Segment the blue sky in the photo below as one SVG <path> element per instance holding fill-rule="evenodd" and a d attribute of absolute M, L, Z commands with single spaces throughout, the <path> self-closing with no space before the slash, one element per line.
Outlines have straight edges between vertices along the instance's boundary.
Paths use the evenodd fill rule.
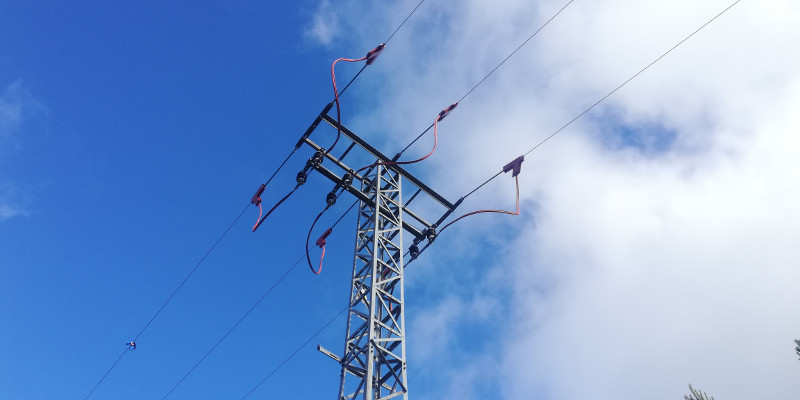
<path fill-rule="evenodd" d="M 683 398 L 689 382 L 718 398 L 755 397 L 795 398 L 800 394 L 792 339 L 800 337 L 800 324 L 792 310 L 798 303 L 800 145 L 796 134 L 800 60 L 793 50 L 800 23 L 800 10 L 789 1 L 743 2 L 525 160 L 521 177 L 522 216 L 476 216 L 454 226 L 406 272 L 409 376 L 413 398 L 612 399 L 625 389 L 656 399 Z M 269 5 L 256 2 L 0 4 L 0 318 L 0 399 L 84 398 L 111 365 L 285 157 L 322 107 L 331 100 L 330 63 L 338 57 L 360 57 L 387 37 L 418 1 L 379 3 L 322 0 Z M 558 128 L 724 8 L 730 1 L 576 2 L 459 106 L 441 126 L 437 154 L 412 169 L 449 199 L 455 200 Z M 555 1 L 447 2 L 427 0 L 343 99 L 343 122 L 388 154 L 394 154 L 566 2 Z M 314 176 L 253 235 L 257 210 L 251 207 L 91 396 L 98 399 L 161 398 L 302 254 L 305 235 L 331 185 Z M 168 398 L 240 398 L 346 304 L 356 215 L 350 214 L 329 238 L 323 275 L 315 276 L 301 263 Z M 339 366 L 313 349 L 317 343 L 340 353 L 345 327 L 341 317 L 250 396 L 254 398 L 333 398 L 338 388 Z M 463 205 L 463 210 L 513 207 L 513 181 L 502 176 Z M 269 206 L 294 186 L 294 176 L 310 153 L 294 156 L 262 196 Z M 328 226 L 351 202 L 343 201 L 319 223 Z M 346 81 L 359 67 L 337 64 L 339 82 Z M 430 143 L 422 141 L 408 155 L 425 154 Z"/>
<path fill-rule="evenodd" d="M 316 113 L 331 98 L 327 71 L 332 54 L 304 40 L 304 29 L 314 4 L 263 5 L 255 2 L 234 5 L 221 2 L 171 4 L 36 3 L 2 4 L 0 80 L 5 92 L 4 101 L 23 110 L 3 134 L 1 186 L 6 204 L 15 212 L 1 221 L 2 313 L 0 399 L 83 398 L 174 288 L 249 201 L 250 196 L 289 151 Z M 248 231 L 258 212 L 251 209 L 141 338 L 137 350 L 127 355 L 94 394 L 93 398 L 160 398 L 302 253 L 302 237 L 324 196 L 311 190 L 297 197 L 256 235 Z M 284 357 L 345 304 L 346 276 L 329 267 L 318 280 L 299 267 L 214 355 L 170 398 L 224 398 L 244 394 Z M 263 393 L 293 393 L 308 375 L 321 384 L 302 385 L 303 398 L 335 392 L 337 367 L 311 348 L 274 377 Z M 269 203 L 290 184 L 304 160 L 297 158 L 263 198 Z M 351 238 L 344 236 L 332 239 L 348 251 L 329 251 L 330 260 L 347 260 Z M 326 330 L 327 345 L 336 349 L 344 328 Z"/>

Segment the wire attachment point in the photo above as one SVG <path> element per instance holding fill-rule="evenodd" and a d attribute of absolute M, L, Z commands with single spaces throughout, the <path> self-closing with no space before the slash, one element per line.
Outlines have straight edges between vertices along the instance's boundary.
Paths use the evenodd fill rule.
<path fill-rule="evenodd" d="M 458 103 L 457 102 L 452 104 L 440 112 L 437 121 L 441 121 L 455 109 L 458 105 Z"/>
<path fill-rule="evenodd" d="M 332 233 L 332 228 L 328 228 L 316 241 L 316 245 L 321 248 L 325 246 L 327 237 Z"/>
<path fill-rule="evenodd" d="M 253 204 L 257 206 L 261 204 L 261 200 L 262 201 L 260 197 L 263 193 L 265 189 L 266 185 L 267 184 L 262 184 L 254 195 L 251 199 L 251 204 Z"/>
<path fill-rule="evenodd" d="M 524 160 L 524 155 L 520 156 L 503 167 L 503 172 L 506 173 L 510 171 L 512 171 L 512 177 L 516 177 L 520 172 L 521 168 L 521 165 Z"/>
<path fill-rule="evenodd" d="M 325 254 L 325 249 L 326 241 L 327 237 L 331 234 L 333 228 L 329 228 L 316 240 L 316 245 L 322 249 L 320 257 L 319 268 L 316 270 L 312 267 L 309 259 L 309 265 L 313 273 L 317 275 L 321 273 L 322 266 L 322 262 L 324 258 Z M 307 258 L 308 256 L 308 250 L 307 252 Z M 313 225 L 312 228 L 313 230 Z"/>
<path fill-rule="evenodd" d="M 371 65 L 384 49 L 385 47 L 385 43 L 383 43 L 379 45 L 374 49 L 369 51 L 366 56 L 366 65 Z"/>

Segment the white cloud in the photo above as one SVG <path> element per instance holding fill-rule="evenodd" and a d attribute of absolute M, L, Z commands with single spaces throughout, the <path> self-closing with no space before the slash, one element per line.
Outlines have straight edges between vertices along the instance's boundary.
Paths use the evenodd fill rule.
<path fill-rule="evenodd" d="M 795 309 L 800 303 L 800 207 L 800 54 L 793 49 L 800 34 L 800 3 L 786 1 L 742 2 L 527 158 L 521 175 L 524 218 L 478 216 L 453 227 L 425 257 L 457 251 L 500 230 L 525 224 L 511 244 L 494 243 L 485 250 L 497 255 L 487 274 L 503 279 L 476 279 L 474 292 L 493 293 L 511 291 L 511 307 L 496 316 L 500 335 L 494 349 L 473 355 L 476 360 L 495 360 L 484 367 L 506 399 L 613 399 L 627 393 L 650 399 L 681 399 L 690 383 L 719 399 L 800 397 L 800 367 L 791 340 L 800 336 L 800 323 Z M 469 96 L 440 127 L 439 149 L 426 165 L 414 167 L 445 194 L 463 194 L 516 156 L 533 146 L 727 6 L 731 1 L 652 1 L 576 2 Z M 352 96 L 362 95 L 368 111 L 347 123 L 390 153 L 429 124 L 438 111 L 459 97 L 565 2 L 468 2 L 424 5 L 396 37 Z M 454 309 L 449 325 L 469 324 L 474 295 L 457 292 L 440 296 L 423 315 L 407 317 L 410 324 L 442 320 L 443 309 Z M 634 136 L 640 126 L 658 126 L 674 136 L 668 146 L 643 151 L 621 135 L 612 146 L 608 136 L 625 128 Z M 503 176 L 489 188 L 475 194 L 464 208 L 510 205 L 514 187 Z M 406 16 L 409 2 L 359 12 L 350 1 L 348 21 Z M 351 41 L 369 50 L 389 26 L 366 33 L 360 29 Z M 426 260 L 429 270 L 443 273 L 469 267 L 450 264 L 464 260 Z M 463 377 L 443 370 L 439 390 L 458 387 Z M 440 358 L 455 358 L 452 347 L 440 346 Z M 425 347 L 426 358 L 436 358 L 436 348 Z M 468 374 L 481 375 L 480 366 L 471 365 Z"/>
<path fill-rule="evenodd" d="M 23 118 L 24 102 L 23 98 L 26 93 L 23 88 L 20 81 L 15 81 L 7 87 L 0 97 L 0 143 L 10 141 L 19 128 Z"/>
<path fill-rule="evenodd" d="M 324 45 L 329 45 L 339 33 L 339 18 L 330 0 L 322 0 L 312 18 L 311 23 L 306 32 L 307 36 Z"/>
<path fill-rule="evenodd" d="M 27 211 L 20 206 L 21 202 L 20 195 L 16 189 L 10 188 L 6 188 L 4 189 L 0 188 L 0 221 L 13 217 L 21 215 L 27 215 Z"/>
<path fill-rule="evenodd" d="M 45 109 L 33 97 L 19 79 L 8 85 L 0 95 L 0 158 L 17 148 L 19 135 L 24 122 L 32 115 Z M 7 173 L 0 177 L 0 221 L 19 215 L 26 215 L 21 199 L 22 195 L 10 182 L 11 177 Z"/>

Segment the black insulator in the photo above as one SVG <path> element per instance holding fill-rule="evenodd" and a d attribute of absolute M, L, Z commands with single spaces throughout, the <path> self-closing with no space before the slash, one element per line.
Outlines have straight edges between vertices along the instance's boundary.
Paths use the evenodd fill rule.
<path fill-rule="evenodd" d="M 420 254 L 420 250 L 418 246 L 416 244 L 412 244 L 409 249 L 409 253 L 411 257 L 412 260 L 416 259 L 419 255 Z"/>
<path fill-rule="evenodd" d="M 436 237 L 436 232 L 434 228 L 432 227 L 424 230 L 423 233 L 427 238 L 429 242 L 433 242 Z"/>
<path fill-rule="evenodd" d="M 320 166 L 323 160 L 324 154 L 324 149 L 321 149 L 315 153 L 311 160 L 312 165 L 315 169 L 316 168 Z"/>
<path fill-rule="evenodd" d="M 327 204 L 330 206 L 334 205 L 337 199 L 337 196 L 335 192 L 331 192 L 327 194 L 326 199 Z"/>
<path fill-rule="evenodd" d="M 341 182 L 341 186 L 346 188 L 350 186 L 352 183 L 354 174 L 351 169 L 351 172 L 346 173 L 343 177 Z"/>
<path fill-rule="evenodd" d="M 296 180 L 298 184 L 298 185 L 302 185 L 306 182 L 307 178 L 307 174 L 305 171 L 301 171 L 297 173 Z"/>

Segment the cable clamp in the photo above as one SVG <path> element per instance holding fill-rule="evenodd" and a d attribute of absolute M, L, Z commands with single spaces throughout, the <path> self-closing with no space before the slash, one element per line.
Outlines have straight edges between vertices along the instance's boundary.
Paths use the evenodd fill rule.
<path fill-rule="evenodd" d="M 328 228 L 316 241 L 316 245 L 321 248 L 325 246 L 327 237 L 332 233 L 332 228 Z"/>
<path fill-rule="evenodd" d="M 438 121 L 442 120 L 451 112 L 458 106 L 458 103 L 453 103 L 445 109 L 440 112 L 439 114 Z"/>
<path fill-rule="evenodd" d="M 261 204 L 262 199 L 260 197 L 262 193 L 263 195 L 264 189 L 265 191 L 266 184 L 262 184 L 254 195 L 251 199 L 251 204 L 253 204 L 257 206 Z"/>
<path fill-rule="evenodd" d="M 369 51 L 366 56 L 366 65 L 371 65 L 382 51 L 385 47 L 385 43 L 383 43 L 379 45 L 374 49 Z"/>
<path fill-rule="evenodd" d="M 503 167 L 503 172 L 506 173 L 510 171 L 512 171 L 512 177 L 516 177 L 520 172 L 521 168 L 521 165 L 524 160 L 524 155 L 520 156 Z"/>

